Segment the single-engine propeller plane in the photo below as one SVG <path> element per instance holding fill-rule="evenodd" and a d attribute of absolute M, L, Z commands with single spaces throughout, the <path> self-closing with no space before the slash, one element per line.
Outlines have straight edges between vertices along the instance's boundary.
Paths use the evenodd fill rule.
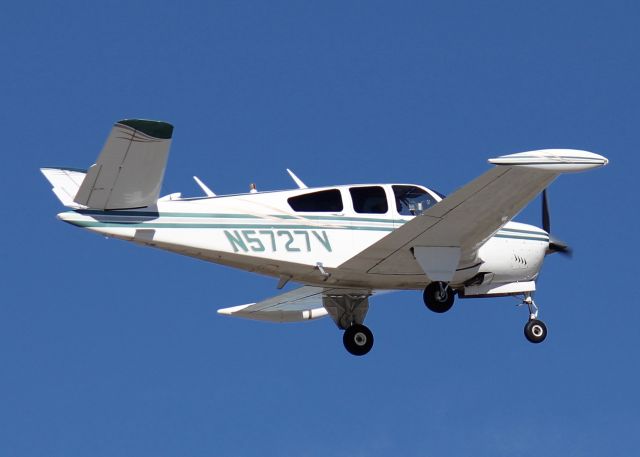
<path fill-rule="evenodd" d="M 422 290 L 425 307 L 439 314 L 450 310 L 456 298 L 521 296 L 530 313 L 523 332 L 531 343 L 541 343 L 548 333 L 532 297 L 545 256 L 555 252 L 570 253 L 568 246 L 550 235 L 550 221 L 545 189 L 560 174 L 597 168 L 609 163 L 605 157 L 586 151 L 568 149 L 546 149 L 506 155 L 488 160 L 494 167 L 447 197 L 432 189 L 416 184 L 359 184 L 309 188 L 293 172 L 287 170 L 298 187 L 292 190 L 260 192 L 254 188 L 246 194 L 217 195 L 195 176 L 205 196 L 185 199 L 179 193 L 159 197 L 174 126 L 164 122 L 144 120 L 122 120 L 115 124 L 95 164 L 86 171 L 68 168 L 41 168 L 58 199 L 71 210 L 58 214 L 59 220 L 107 236 L 278 278 L 278 290 L 291 280 L 301 286 L 259 302 L 220 309 L 219 314 L 275 322 L 298 322 L 329 316 L 343 332 L 343 342 L 349 353 L 360 356 L 369 352 L 373 345 L 373 334 L 364 324 L 370 298 L 378 292 L 405 289 Z M 525 205 L 543 191 L 543 228 L 511 221 Z"/>

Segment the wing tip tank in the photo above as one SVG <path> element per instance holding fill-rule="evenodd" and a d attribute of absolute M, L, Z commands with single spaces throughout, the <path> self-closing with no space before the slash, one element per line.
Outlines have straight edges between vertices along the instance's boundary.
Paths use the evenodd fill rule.
<path fill-rule="evenodd" d="M 501 166 L 516 166 L 561 173 L 568 172 L 577 172 L 602 167 L 608 164 L 608 158 L 588 151 L 569 149 L 546 149 L 512 154 L 489 159 L 489 163 Z"/>

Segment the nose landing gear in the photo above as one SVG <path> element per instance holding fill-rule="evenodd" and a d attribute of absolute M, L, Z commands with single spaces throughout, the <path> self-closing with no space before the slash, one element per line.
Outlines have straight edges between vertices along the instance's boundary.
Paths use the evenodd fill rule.
<path fill-rule="evenodd" d="M 527 293 L 523 301 L 522 305 L 527 305 L 529 309 L 529 319 L 524 328 L 524 335 L 529 342 L 536 344 L 540 343 L 545 340 L 547 333 L 546 325 L 542 321 L 537 319 L 539 310 L 530 293 Z"/>

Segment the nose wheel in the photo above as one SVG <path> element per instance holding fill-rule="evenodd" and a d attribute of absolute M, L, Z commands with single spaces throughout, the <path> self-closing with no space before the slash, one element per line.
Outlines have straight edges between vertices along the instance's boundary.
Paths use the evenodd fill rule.
<path fill-rule="evenodd" d="M 533 300 L 531 294 L 526 294 L 522 305 L 527 305 L 529 309 L 529 319 L 524 328 L 524 335 L 529 342 L 536 344 L 540 343 L 545 340 L 547 333 L 546 325 L 542 321 L 538 319 L 538 308 Z"/>
<path fill-rule="evenodd" d="M 361 324 L 353 324 L 344 331 L 343 340 L 344 345 L 348 352 L 356 356 L 362 356 L 368 353 L 373 346 L 374 340 L 373 335 L 369 328 Z"/>
<path fill-rule="evenodd" d="M 524 328 L 524 332 L 526 339 L 530 342 L 535 344 L 540 343 L 546 338 L 547 332 L 546 325 L 542 321 L 535 319 L 530 319 L 526 324 Z"/>

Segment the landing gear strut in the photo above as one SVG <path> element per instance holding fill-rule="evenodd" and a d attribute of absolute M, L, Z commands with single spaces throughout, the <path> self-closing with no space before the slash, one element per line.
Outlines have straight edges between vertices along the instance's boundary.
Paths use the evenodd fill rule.
<path fill-rule="evenodd" d="M 547 333 L 546 325 L 542 321 L 537 319 L 538 315 L 538 309 L 530 293 L 527 293 L 523 301 L 523 305 L 527 305 L 529 309 L 529 319 L 524 328 L 524 333 L 527 340 L 532 343 L 537 344 L 545 340 Z"/>
<path fill-rule="evenodd" d="M 455 292 L 447 283 L 439 281 L 433 281 L 425 289 L 423 295 L 424 302 L 427 308 L 436 313 L 443 313 L 449 310 L 453 305 L 455 297 Z"/>

